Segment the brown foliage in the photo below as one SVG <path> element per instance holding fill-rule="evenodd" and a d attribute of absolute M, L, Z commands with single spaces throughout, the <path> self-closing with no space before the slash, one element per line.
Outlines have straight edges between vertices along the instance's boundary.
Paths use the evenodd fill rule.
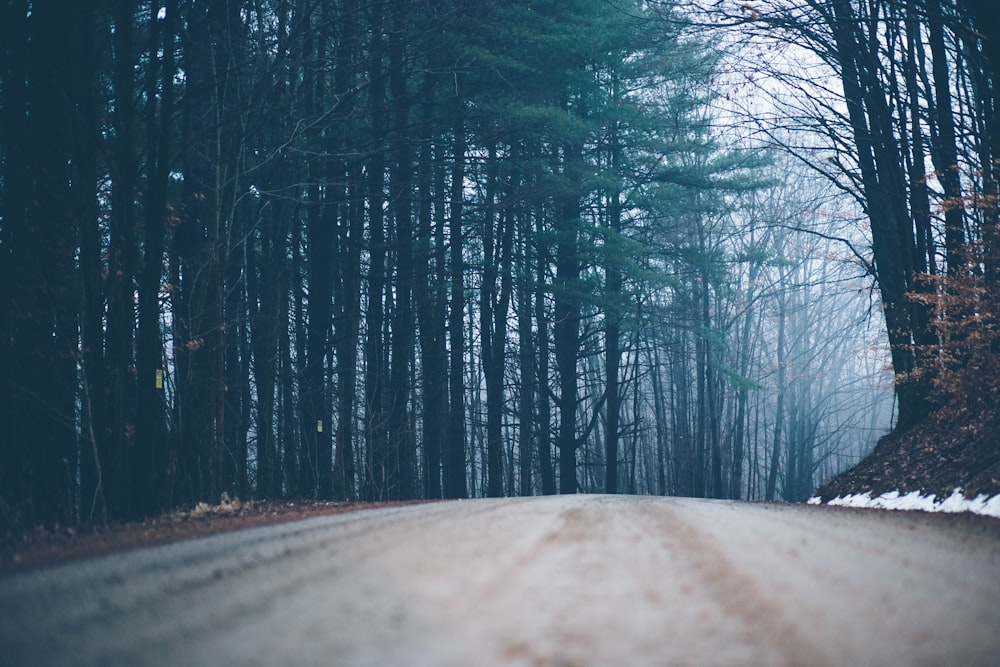
<path fill-rule="evenodd" d="M 985 404 L 994 404 L 1000 395 L 1000 300 L 996 284 L 989 279 L 985 270 L 983 244 L 975 243 L 966 246 L 963 253 L 966 260 L 965 271 L 952 271 L 952 275 L 922 276 L 921 280 L 928 289 L 910 294 L 910 298 L 933 308 L 931 327 L 937 339 L 936 343 L 918 349 L 922 362 L 915 372 L 919 379 L 929 382 L 931 398 L 938 410 L 957 414 L 980 408 Z"/>
<path fill-rule="evenodd" d="M 931 326 L 937 338 L 936 344 L 916 348 L 922 363 L 908 380 L 928 383 L 935 408 L 929 417 L 909 429 L 895 431 L 884 437 L 869 456 L 853 468 L 826 482 L 816 492 L 826 501 L 838 496 L 869 491 L 874 495 L 896 490 L 903 492 L 918 491 L 943 497 L 960 487 L 968 498 L 981 494 L 991 496 L 1000 493 L 1000 386 L 1000 298 L 996 283 L 990 279 L 982 243 L 966 246 L 964 271 L 953 271 L 947 276 L 926 276 L 922 278 L 924 290 L 910 295 L 915 302 L 927 305 L 933 312 Z"/>

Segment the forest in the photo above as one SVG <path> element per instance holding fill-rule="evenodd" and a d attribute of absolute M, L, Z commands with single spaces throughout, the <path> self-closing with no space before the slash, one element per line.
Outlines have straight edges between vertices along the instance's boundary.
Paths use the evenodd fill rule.
<path fill-rule="evenodd" d="M 0 6 L 0 522 L 1 533 L 38 525 L 105 524 L 226 497 L 396 500 L 591 492 L 802 501 L 824 480 L 860 461 L 888 430 L 909 428 L 969 393 L 996 390 L 998 249 L 997 184 L 1000 38 L 989 0 L 799 0 L 685 3 L 678 0 L 520 0 L 484 4 L 465 0 L 8 0 Z"/>

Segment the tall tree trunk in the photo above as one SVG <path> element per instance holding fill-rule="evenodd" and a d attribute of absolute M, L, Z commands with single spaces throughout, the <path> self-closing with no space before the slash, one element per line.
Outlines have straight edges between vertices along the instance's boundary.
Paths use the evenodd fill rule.
<path fill-rule="evenodd" d="M 736 389 L 736 411 L 733 436 L 732 459 L 729 489 L 729 497 L 737 500 L 742 498 L 743 471 L 748 442 L 747 433 L 749 389 L 749 368 L 752 355 L 751 338 L 754 310 L 751 305 L 752 301 L 749 297 L 745 305 L 746 310 L 743 314 L 738 351 L 739 377 L 739 385 Z M 760 264 L 754 264 L 750 270 L 748 284 L 754 285 L 759 274 Z"/>
<path fill-rule="evenodd" d="M 361 317 L 361 259 L 364 225 L 364 184 L 363 165 L 359 159 L 353 158 L 346 161 L 347 209 L 340 217 L 341 229 L 339 241 L 339 290 L 335 296 L 337 317 L 335 322 L 337 371 L 337 420 L 334 457 L 333 496 L 338 499 L 356 500 L 355 425 L 354 419 L 356 396 L 358 351 Z M 350 0 L 341 6 L 341 31 L 336 52 L 337 68 L 337 89 L 340 95 L 347 95 L 356 67 L 353 61 L 359 34 L 357 0 Z M 353 105 L 347 105 L 341 115 L 345 124 L 349 118 Z"/>
<path fill-rule="evenodd" d="M 440 407 L 439 440 L 435 447 L 437 456 L 440 461 L 441 497 L 445 497 L 445 472 L 449 426 L 452 418 L 450 412 L 449 343 L 448 321 L 449 293 L 451 278 L 448 274 L 448 255 L 450 251 L 446 239 L 449 222 L 449 208 L 446 203 L 451 193 L 448 185 L 449 171 L 444 161 L 449 149 L 442 138 L 435 148 L 434 178 L 435 182 L 434 225 L 434 259 L 438 277 L 434 297 L 434 315 L 432 319 L 436 343 L 436 363 L 439 370 L 437 380 L 440 391 Z"/>
<path fill-rule="evenodd" d="M 166 224 L 171 211 L 167 208 L 167 191 L 172 160 L 171 148 L 174 131 L 174 80 L 176 73 L 174 49 L 178 12 L 176 0 L 168 0 L 164 5 L 164 19 L 153 24 L 149 49 L 152 55 L 146 82 L 147 183 L 143 267 L 138 289 L 137 394 L 136 450 L 131 477 L 133 506 L 137 514 L 150 514 L 161 507 L 164 500 L 167 465 L 167 432 L 166 425 L 163 358 L 164 354 L 161 326 L 160 289 L 163 277 Z M 162 60 L 155 57 L 162 47 Z"/>
<path fill-rule="evenodd" d="M 833 14 L 830 21 L 836 43 L 842 81 L 854 140 L 858 153 L 861 176 L 872 232 L 874 258 L 886 322 L 895 377 L 898 403 L 898 426 L 905 429 L 925 417 L 929 408 L 926 383 L 913 380 L 914 360 L 911 341 L 924 335 L 915 325 L 907 293 L 912 286 L 914 274 L 912 224 L 908 218 L 899 148 L 893 134 L 892 118 L 878 81 L 875 57 L 869 49 L 849 0 L 833 0 Z"/>
<path fill-rule="evenodd" d="M 542 491 L 543 496 L 557 493 L 551 445 L 552 422 L 551 417 L 550 353 L 549 314 L 546 307 L 546 297 L 547 277 L 551 261 L 549 248 L 542 239 L 544 231 L 542 212 L 537 212 L 536 217 L 537 222 L 536 233 L 538 249 L 535 295 L 535 317 L 537 328 L 536 350 L 537 362 L 537 444 Z"/>
<path fill-rule="evenodd" d="M 607 222 L 609 237 L 607 243 L 612 243 L 612 249 L 605 261 L 605 370 L 606 385 L 605 390 L 607 415 L 605 441 L 605 492 L 611 494 L 619 493 L 618 475 L 621 401 L 619 378 L 621 362 L 621 325 L 624 295 L 622 270 L 618 265 L 622 260 L 616 256 L 615 246 L 622 231 L 622 209 L 620 188 L 616 185 L 608 194 Z M 611 166 L 613 177 L 617 177 L 621 166 L 621 149 L 617 125 L 611 129 Z"/>
<path fill-rule="evenodd" d="M 499 497 L 503 495 L 503 445 L 502 426 L 503 408 L 506 398 L 504 387 L 507 307 L 509 299 L 509 234 L 505 230 L 511 226 L 504 212 L 498 213 L 496 203 L 499 176 L 496 144 L 491 144 L 488 150 L 487 165 L 486 201 L 484 207 L 483 244 L 483 276 L 480 292 L 480 330 L 483 371 L 486 385 L 486 449 L 487 477 L 486 496 Z M 503 288 L 500 282 L 501 269 L 505 275 Z"/>
<path fill-rule="evenodd" d="M 7 435 L 0 439 L 0 502 L 7 508 L 8 520 L 13 528 L 23 521 L 24 501 L 27 495 L 25 432 L 18 412 L 21 402 L 17 397 L 19 378 L 15 372 L 15 365 L 18 354 L 13 345 L 18 327 L 14 315 L 20 303 L 18 270 L 22 261 L 14 249 L 14 242 L 21 233 L 12 221 L 24 222 L 27 218 L 30 176 L 25 166 L 28 162 L 27 70 L 29 52 L 27 26 L 28 0 L 20 0 L 0 4 L 0 62 L 2 82 L 3 103 L 0 107 L 0 129 L 4 138 L 3 159 L 0 163 L 0 212 L 3 222 L 0 226 L 0 368 L 9 369 L 0 376 L 0 430 Z M 95 348 L 89 353 L 99 361 L 103 355 Z M 83 474 L 96 479 L 96 471 L 83 470 Z M 93 334 L 85 333 L 85 344 L 94 339 Z M 103 340 L 103 331 L 97 331 L 97 340 Z M 93 488 L 97 482 L 89 482 L 88 487 Z"/>
<path fill-rule="evenodd" d="M 963 255 L 965 251 L 964 212 L 965 204 L 963 200 L 956 145 L 956 130 L 952 106 L 951 87 L 947 53 L 944 40 L 944 28 L 943 5 L 941 0 L 928 0 L 927 9 L 928 38 L 932 59 L 934 97 L 933 108 L 937 132 L 932 135 L 932 159 L 942 187 L 944 199 L 943 204 L 945 220 L 945 251 L 948 277 L 957 278 L 968 273 L 965 269 L 966 259 Z"/>
<path fill-rule="evenodd" d="M 11 9 L 12 43 L 26 49 L 20 53 L 10 53 L 4 86 L 5 138 L 13 138 L 14 156 L 24 159 L 15 167 L 26 174 L 23 180 L 9 168 L 4 175 L 13 179 L 4 183 L 4 249 L 11 282 L 0 287 L 9 293 L 8 331 L 11 354 L 4 372 L 4 402 L 10 410 L 5 432 L 4 481 L 10 485 L 3 489 L 16 525 L 71 525 L 75 520 L 75 473 L 77 456 L 75 431 L 77 324 L 79 295 L 74 256 L 79 229 L 73 185 L 72 165 L 77 161 L 73 135 L 76 110 L 66 91 L 73 89 L 75 77 L 89 77 L 89 73 L 79 71 L 80 61 L 73 49 L 80 39 L 92 40 L 93 36 L 79 31 L 93 25 L 86 8 L 72 2 L 33 3 L 29 16 L 26 4 L 15 3 Z M 17 185 L 25 187 L 23 192 L 11 189 Z M 14 108 L 7 113 L 8 101 Z"/>
<path fill-rule="evenodd" d="M 302 493 L 314 498 L 326 498 L 330 496 L 330 468 L 332 464 L 330 457 L 331 428 L 326 391 L 326 369 L 329 333 L 332 317 L 332 269 L 334 258 L 333 246 L 337 206 L 332 202 L 323 201 L 318 182 L 325 180 L 325 173 L 313 171 L 310 175 L 310 207 L 308 213 L 308 285 L 306 361 L 302 383 L 305 447 L 301 464 Z M 333 188 L 332 184 L 327 183 L 326 188 Z"/>
<path fill-rule="evenodd" d="M 381 7 L 377 4 L 370 7 L 370 24 L 375 27 L 371 37 L 369 70 L 368 111 L 370 122 L 371 151 L 367 167 L 368 185 L 369 237 L 369 267 L 367 285 L 365 360 L 366 478 L 366 497 L 373 500 L 387 498 L 389 469 L 385 399 L 386 363 L 384 346 L 386 245 L 384 209 L 386 108 L 385 91 L 386 85 L 382 60 L 385 49 L 380 29 L 383 19 Z"/>
<path fill-rule="evenodd" d="M 103 239 L 100 216 L 93 186 L 98 173 L 96 145 L 98 128 L 96 90 L 96 44 L 89 37 L 97 35 L 92 22 L 94 16 L 88 13 L 79 31 L 83 35 L 77 56 L 83 76 L 78 77 L 71 95 L 78 103 L 78 125 L 73 132 L 80 147 L 80 159 L 75 164 L 73 181 L 81 186 L 74 189 L 78 196 L 74 207 L 80 217 L 80 241 L 79 262 L 82 292 L 80 334 L 81 351 L 79 361 L 81 385 L 79 451 L 80 502 L 78 518 L 82 523 L 104 525 L 109 519 L 102 461 L 99 449 L 104 448 L 108 426 L 108 413 L 105 388 L 108 384 L 104 355 L 104 265 L 102 257 Z M 128 494 L 130 490 L 130 469 L 118 482 Z M 0 340 L 10 340 L 0 331 Z M 9 79 L 0 74 L 6 86 Z M 1 360 L 0 368 L 9 368 Z M 128 507 L 136 508 L 131 501 Z M 0 474 L 0 484 L 5 483 Z"/>
<path fill-rule="evenodd" d="M 218 85 L 215 54 L 214 11 L 201 5 L 191 5 L 189 9 L 184 68 L 188 87 L 184 111 L 183 213 L 174 233 L 174 250 L 179 282 L 173 294 L 177 367 L 179 372 L 176 440 L 178 453 L 177 473 L 181 487 L 181 503 L 212 499 L 222 436 L 219 421 L 221 398 L 218 383 L 222 376 L 222 308 L 220 180 L 219 126 L 213 121 L 219 112 Z"/>
<path fill-rule="evenodd" d="M 990 0 L 960 0 L 960 6 L 966 10 L 974 30 L 966 31 L 963 36 L 970 52 L 979 54 L 977 66 L 973 72 L 976 82 L 977 103 L 983 116 L 979 128 L 978 147 L 982 177 L 982 200 L 977 203 L 982 212 L 983 228 L 985 276 L 988 285 L 995 291 L 1000 281 L 1000 207 L 997 203 L 1000 192 L 1000 180 L 998 164 L 1000 160 L 1000 24 L 996 21 L 995 4 Z"/>
<path fill-rule="evenodd" d="M 362 165 L 357 161 L 351 161 L 348 166 L 348 221 L 346 237 L 341 239 L 343 263 L 341 288 L 338 298 L 340 305 L 338 309 L 337 336 L 338 410 L 333 490 L 335 499 L 356 500 L 355 422 L 354 417 L 356 397 L 358 350 L 361 318 L 360 300 L 361 286 L 361 256 L 364 221 L 364 183 Z"/>
<path fill-rule="evenodd" d="M 660 495 L 669 495 L 667 468 L 667 421 L 665 413 L 665 408 L 668 400 L 663 388 L 663 384 L 660 357 L 660 348 L 657 331 L 654 329 L 650 343 L 652 358 L 652 364 L 650 370 L 653 397 L 656 439 L 655 437 L 657 463 L 656 472 L 657 486 L 656 493 Z"/>
<path fill-rule="evenodd" d="M 766 483 L 764 499 L 771 502 L 775 497 L 778 472 L 780 465 L 781 442 L 783 435 L 783 426 L 785 413 L 786 377 L 786 297 L 783 291 L 778 297 L 778 324 L 776 357 L 777 369 L 777 397 L 775 407 L 773 437 L 771 453 Z"/>
<path fill-rule="evenodd" d="M 281 320 L 279 308 L 279 280 L 275 274 L 280 268 L 273 249 L 283 247 L 277 240 L 279 220 L 288 214 L 286 202 L 265 203 L 258 212 L 259 226 L 259 237 L 248 251 L 248 300 L 252 339 L 253 366 L 257 397 L 256 426 L 257 473 L 256 496 L 261 498 L 275 497 L 280 487 L 280 470 L 276 447 L 275 422 L 275 396 L 278 370 L 278 324 Z M 276 219 L 264 213 L 273 207 Z"/>
<path fill-rule="evenodd" d="M 392 35 L 389 48 L 389 79 L 392 102 L 394 160 L 391 167 L 390 196 L 396 235 L 395 241 L 396 257 L 395 309 L 393 314 L 390 371 L 390 394 L 388 418 L 389 450 L 387 490 L 389 498 L 416 498 L 416 455 L 411 446 L 412 438 L 409 429 L 410 366 L 413 355 L 415 322 L 412 304 L 413 280 L 413 148 L 410 136 L 410 97 L 407 92 L 407 73 L 404 58 L 407 39 L 406 0 L 393 0 L 391 21 Z"/>
<path fill-rule="evenodd" d="M 907 60 L 904 69 L 907 94 L 906 106 L 910 116 L 909 153 L 911 160 L 909 177 L 910 208 L 915 230 L 915 270 L 921 273 L 936 273 L 936 267 L 928 185 L 925 170 L 926 162 L 924 128 L 921 106 L 921 89 L 917 85 L 925 57 L 921 26 L 914 4 L 917 0 L 907 0 Z M 901 108 L 904 101 L 900 100 Z"/>
<path fill-rule="evenodd" d="M 136 394 L 133 351 L 134 329 L 133 299 L 137 266 L 137 255 L 135 203 L 137 180 L 134 122 L 133 2 L 116 2 L 114 8 L 114 87 L 115 103 L 112 118 L 115 134 L 114 147 L 110 166 L 112 185 L 111 228 L 108 258 L 106 348 L 107 372 L 104 402 L 108 410 L 98 442 L 98 454 L 103 462 L 105 491 L 111 516 L 132 518 L 129 475 L 136 415 L 133 401 Z"/>
<path fill-rule="evenodd" d="M 721 393 L 715 359 L 715 347 L 712 337 L 713 329 L 711 319 L 711 308 L 710 279 L 706 270 L 702 275 L 701 324 L 704 349 L 704 362 L 705 408 L 705 431 L 706 445 L 711 457 L 711 486 L 710 495 L 714 498 L 726 498 L 726 489 L 723 479 L 723 466 L 721 446 L 720 423 L 722 418 Z"/>
<path fill-rule="evenodd" d="M 502 456 L 504 439 L 502 434 L 504 406 L 509 398 L 504 381 L 507 363 L 509 313 L 513 287 L 513 272 L 514 212 L 510 204 L 513 199 L 517 184 L 512 182 L 506 196 L 507 203 L 500 210 L 496 264 L 500 268 L 499 284 L 493 309 L 492 356 L 488 363 L 493 367 L 492 378 L 494 402 L 491 412 L 490 424 L 493 431 L 492 438 L 499 444 L 492 456 Z M 508 490 L 510 494 L 514 493 L 513 487 L 509 485 Z M 498 467 L 494 462 L 494 469 L 502 468 L 502 464 Z M 512 464 L 509 470 L 513 474 Z"/>
<path fill-rule="evenodd" d="M 554 287 L 554 310 L 553 341 L 560 393 L 557 402 L 560 415 L 557 445 L 559 451 L 560 493 L 568 494 L 577 493 L 576 459 L 578 444 L 576 429 L 576 410 L 578 402 L 578 386 L 577 363 L 580 345 L 581 304 L 579 294 L 581 265 L 579 255 L 579 232 L 581 201 L 573 186 L 581 175 L 582 161 L 582 147 L 567 144 L 564 150 L 563 176 L 568 192 L 562 195 L 556 206 L 555 234 L 556 238 L 556 273 Z"/>
<path fill-rule="evenodd" d="M 443 172 L 434 162 L 435 145 L 432 134 L 437 91 L 434 77 L 424 76 L 421 93 L 421 142 L 417 180 L 418 213 L 417 217 L 414 289 L 414 298 L 419 330 L 422 411 L 421 418 L 424 457 L 423 476 L 423 497 L 435 499 L 442 497 L 442 444 L 446 436 L 447 410 L 447 359 L 438 319 L 443 319 L 438 302 L 440 290 L 438 286 L 446 278 L 441 272 L 444 263 L 436 262 L 439 247 L 437 231 L 443 231 L 444 219 L 435 217 L 435 207 L 443 215 Z M 434 192 L 435 183 L 440 187 L 439 192 Z"/>
<path fill-rule="evenodd" d="M 304 276 L 302 242 L 301 206 L 296 206 L 288 240 L 291 250 L 291 262 L 283 286 L 283 301 L 290 306 L 286 312 L 292 313 L 292 321 L 287 331 L 283 331 L 279 343 L 282 365 L 283 428 L 282 433 L 284 479 L 286 494 L 301 497 L 305 492 L 301 485 L 305 455 L 305 430 L 313 425 L 303 424 L 302 411 L 304 404 L 300 393 L 296 403 L 295 380 L 304 376 L 307 335 L 306 327 L 303 280 Z"/>
<path fill-rule="evenodd" d="M 517 276 L 517 307 L 518 365 L 520 383 L 518 397 L 518 432 L 519 482 L 518 495 L 531 496 L 534 489 L 532 475 L 533 469 L 532 441 L 536 431 L 533 423 L 537 381 L 535 373 L 537 346 L 532 329 L 532 292 L 535 287 L 529 255 L 529 242 L 531 215 L 525 210 L 518 219 L 518 243 L 516 255 Z"/>
<path fill-rule="evenodd" d="M 465 383 L 464 379 L 465 359 L 464 312 L 465 314 L 463 231 L 463 213 L 466 137 L 465 121 L 457 114 L 454 125 L 454 142 L 450 185 L 449 252 L 450 271 L 449 332 L 450 353 L 449 366 L 449 421 L 443 473 L 445 498 L 465 498 L 468 494 L 465 476 L 466 461 L 465 440 Z M 457 96 L 454 103 L 456 112 L 463 111 L 462 96 Z"/>
<path fill-rule="evenodd" d="M 670 356 L 671 381 L 673 389 L 673 403 L 671 413 L 674 447 L 674 467 L 676 478 L 676 494 L 682 496 L 698 496 L 694 481 L 699 473 L 695 466 L 696 459 L 691 427 L 690 372 L 688 368 L 689 345 L 685 333 L 678 333 L 673 336 L 675 348 Z"/>

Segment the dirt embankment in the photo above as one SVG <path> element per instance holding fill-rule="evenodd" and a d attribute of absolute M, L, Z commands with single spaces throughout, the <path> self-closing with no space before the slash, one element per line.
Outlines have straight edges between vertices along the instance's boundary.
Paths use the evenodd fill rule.
<path fill-rule="evenodd" d="M 959 406 L 955 405 L 936 413 L 908 430 L 894 432 L 882 438 L 872 453 L 857 465 L 826 482 L 816 492 L 825 502 L 834 498 L 868 491 L 874 496 L 897 490 L 903 493 L 917 491 L 943 498 L 949 496 L 957 488 L 961 488 L 969 499 L 981 494 L 991 497 L 1000 494 L 1000 408 L 988 400 Z"/>

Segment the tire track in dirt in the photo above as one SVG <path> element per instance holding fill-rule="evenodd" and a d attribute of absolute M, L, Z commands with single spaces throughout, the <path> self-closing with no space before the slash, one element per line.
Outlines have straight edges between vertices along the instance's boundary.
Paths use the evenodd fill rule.
<path fill-rule="evenodd" d="M 837 664 L 994 665 L 1000 646 L 996 630 L 1000 625 L 1000 535 L 995 524 L 919 514 L 820 509 L 805 506 L 721 503 L 697 503 L 704 526 L 725 525 L 728 529 L 716 537 L 720 551 L 740 555 L 738 566 L 756 581 L 767 582 L 767 591 L 815 642 L 827 647 L 827 653 Z"/>
<path fill-rule="evenodd" d="M 700 515 L 693 516 L 677 506 L 650 502 L 647 511 L 638 515 L 650 522 L 651 529 L 663 534 L 663 548 L 678 550 L 688 566 L 688 571 L 696 575 L 700 583 L 700 589 L 715 598 L 725 610 L 747 628 L 749 640 L 755 643 L 764 655 L 770 655 L 769 664 L 823 666 L 838 664 L 826 655 L 822 647 L 809 639 L 801 632 L 799 621 L 788 614 L 781 601 L 766 592 L 760 581 L 742 572 L 739 563 L 718 548 L 712 533 L 696 525 L 694 518 L 705 519 Z"/>

